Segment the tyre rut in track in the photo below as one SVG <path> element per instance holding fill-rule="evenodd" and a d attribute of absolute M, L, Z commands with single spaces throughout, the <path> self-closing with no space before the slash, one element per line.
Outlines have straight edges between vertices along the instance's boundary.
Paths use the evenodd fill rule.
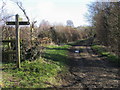
<path fill-rule="evenodd" d="M 72 87 L 79 88 L 85 88 L 89 89 L 94 88 L 117 88 L 119 87 L 120 77 L 118 75 L 119 67 L 118 67 L 111 63 L 103 57 L 99 57 L 98 55 L 94 54 L 93 50 L 89 47 L 91 46 L 73 46 L 70 50 L 69 57 L 70 55 L 70 60 L 69 58 L 70 64 L 69 62 L 70 67 L 69 72 L 70 70 L 71 75 L 75 76 L 72 79 L 71 83 L 67 85 L 62 85 L 62 87 L 67 87 L 72 88 L 70 87 L 74 88 Z M 79 53 L 75 53 L 75 50 L 79 50 L 81 52 Z"/>

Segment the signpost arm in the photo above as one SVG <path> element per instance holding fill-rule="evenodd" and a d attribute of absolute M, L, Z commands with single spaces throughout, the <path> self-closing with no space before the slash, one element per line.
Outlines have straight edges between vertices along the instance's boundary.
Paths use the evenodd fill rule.
<path fill-rule="evenodd" d="M 20 68 L 21 67 L 20 62 L 20 37 L 19 33 L 20 35 L 19 26 L 19 19 L 18 21 L 19 15 L 17 13 L 16 18 L 15 26 L 16 28 L 16 55 L 17 63 L 17 67 Z"/>

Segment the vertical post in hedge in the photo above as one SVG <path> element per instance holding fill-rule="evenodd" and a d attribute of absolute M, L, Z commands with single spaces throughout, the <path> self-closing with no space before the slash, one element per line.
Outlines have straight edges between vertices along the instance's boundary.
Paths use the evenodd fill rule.
<path fill-rule="evenodd" d="M 30 23 L 26 21 L 20 22 L 19 21 L 19 15 L 17 13 L 15 17 L 15 22 L 6 22 L 7 25 L 15 25 L 16 31 L 16 55 L 17 63 L 17 67 L 20 68 L 21 67 L 20 62 L 20 34 L 19 25 L 29 25 Z"/>
<path fill-rule="evenodd" d="M 21 67 L 20 62 L 20 35 L 19 26 L 19 22 L 18 18 L 19 20 L 19 15 L 17 13 L 16 18 L 15 24 L 16 30 L 16 53 L 17 63 L 17 67 L 20 68 Z"/>

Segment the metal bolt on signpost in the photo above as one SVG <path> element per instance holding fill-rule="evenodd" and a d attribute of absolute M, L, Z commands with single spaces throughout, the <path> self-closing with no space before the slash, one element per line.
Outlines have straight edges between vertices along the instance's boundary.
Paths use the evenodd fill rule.
<path fill-rule="evenodd" d="M 20 34 L 19 25 L 29 25 L 30 23 L 25 21 L 21 22 L 19 22 L 19 15 L 17 13 L 15 17 L 15 22 L 6 22 L 6 25 L 15 25 L 16 31 L 16 55 L 17 63 L 17 67 L 20 68 L 21 67 L 20 62 Z"/>

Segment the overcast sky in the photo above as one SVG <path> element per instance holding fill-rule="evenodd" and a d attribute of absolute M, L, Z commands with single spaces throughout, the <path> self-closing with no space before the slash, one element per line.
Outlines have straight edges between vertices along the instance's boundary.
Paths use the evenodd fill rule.
<path fill-rule="evenodd" d="M 33 19 L 37 20 L 38 23 L 40 23 L 43 19 L 48 21 L 53 24 L 56 22 L 59 23 L 64 23 L 62 24 L 66 25 L 66 21 L 68 20 L 72 20 L 74 24 L 74 26 L 87 25 L 88 25 L 88 23 L 85 18 L 85 15 L 87 11 L 87 4 L 91 2 L 89 1 L 93 1 L 91 0 L 21 0 L 23 3 L 24 8 L 25 8 L 28 15 L 33 21 Z M 9 1 L 11 0 L 5 0 L 3 1 L 7 1 L 7 3 L 6 7 L 8 12 L 11 13 L 17 14 L 18 13 L 22 18 L 23 16 L 23 14 L 17 6 L 12 2 Z"/>

